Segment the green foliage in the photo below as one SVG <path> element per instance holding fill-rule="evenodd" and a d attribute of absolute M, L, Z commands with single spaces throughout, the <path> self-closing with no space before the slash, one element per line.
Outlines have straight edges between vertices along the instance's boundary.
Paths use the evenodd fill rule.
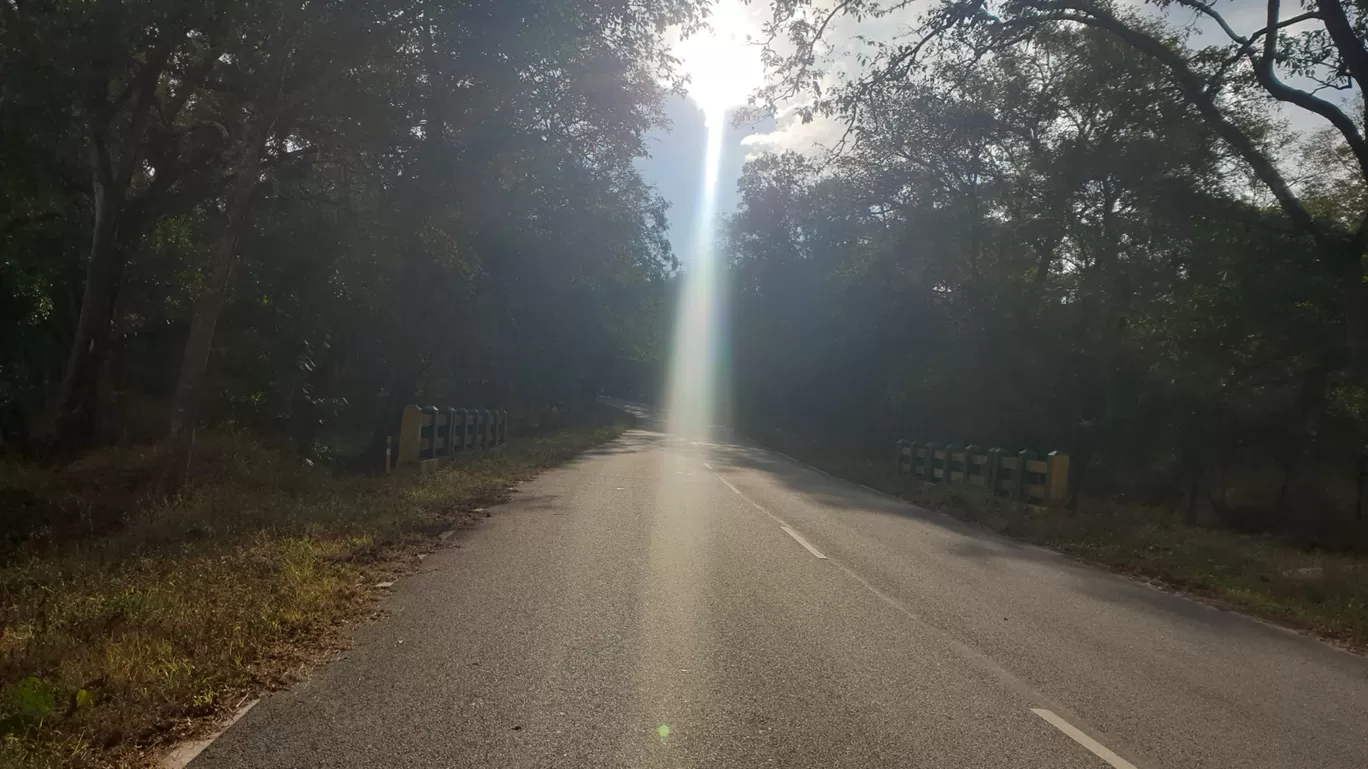
<path fill-rule="evenodd" d="M 382 440 L 400 406 L 420 399 L 500 405 L 575 400 L 596 389 L 603 361 L 659 355 L 640 329 L 652 327 L 661 285 L 674 264 L 664 236 L 664 203 L 639 179 L 632 161 L 645 151 L 644 132 L 662 122 L 661 98 L 673 76 L 661 30 L 697 24 L 703 5 L 696 0 L 656 3 L 481 0 L 457 4 L 399 0 L 304 3 L 138 1 L 131 3 L 25 3 L 0 9 L 0 169 L 0 443 L 29 447 L 54 415 L 76 414 L 78 429 L 58 435 L 70 444 L 162 437 L 190 322 L 220 291 L 211 255 L 227 243 L 232 271 L 221 313 L 216 310 L 202 421 L 250 426 L 306 451 L 323 436 L 343 432 Z M 233 225 L 232 195 L 244 185 L 251 192 L 243 222 Z M 107 232 L 96 226 L 96 202 L 118 223 Z"/>
<path fill-rule="evenodd" d="M 1304 545 L 1339 549 L 1368 544 L 1361 508 L 1362 380 L 1347 338 L 1343 275 L 1323 269 L 1320 242 L 1289 226 L 1285 212 L 1263 204 L 1243 181 L 1224 135 L 1172 84 L 1168 69 L 1107 30 L 1043 25 L 1024 42 L 972 57 L 948 54 L 895 77 L 870 76 L 858 82 L 858 109 L 837 99 L 827 104 L 851 122 L 847 151 L 819 163 L 792 155 L 759 157 L 747 165 L 741 184 L 741 210 L 730 222 L 739 414 L 758 425 L 825 435 L 860 455 L 884 457 L 899 438 L 1067 451 L 1084 490 L 1180 509 L 1189 521 L 1283 534 Z M 1328 178 L 1317 184 L 1322 208 L 1341 221 L 1363 211 L 1358 186 L 1335 186 Z M 1264 119 L 1253 113 L 1239 118 L 1249 136 L 1272 136 Z M 1342 154 L 1320 154 L 1347 179 Z"/>

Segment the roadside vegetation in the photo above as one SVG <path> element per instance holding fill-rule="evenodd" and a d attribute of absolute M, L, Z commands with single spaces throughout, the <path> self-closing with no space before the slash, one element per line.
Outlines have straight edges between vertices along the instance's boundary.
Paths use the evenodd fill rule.
<path fill-rule="evenodd" d="M 1361 117 L 1368 106 L 1368 3 L 1282 3 L 1237 0 L 945 0 L 904 18 L 905 2 L 851 0 L 814 23 L 805 0 L 774 2 L 768 99 L 808 98 L 799 116 L 836 122 L 845 132 L 839 151 L 825 154 L 761 153 L 749 159 L 740 182 L 740 208 L 727 224 L 736 416 L 751 435 L 785 435 L 821 451 L 791 450 L 842 475 L 975 519 L 992 529 L 1195 590 L 1281 620 L 1361 643 L 1368 635 L 1362 558 L 1368 557 L 1368 153 Z M 952 491 L 934 491 L 888 476 L 899 440 L 1069 454 L 1075 512 L 1028 511 Z M 897 37 L 844 46 L 863 19 L 906 20 Z"/>
<path fill-rule="evenodd" d="M 590 413 L 594 393 L 607 386 L 639 390 L 661 353 L 657 337 L 677 262 L 669 250 L 664 202 L 636 171 L 672 87 L 680 84 L 663 30 L 693 28 L 704 13 L 700 0 L 574 2 L 366 0 L 285 4 L 255 0 L 94 0 L 0 3 L 0 767 L 132 765 L 200 717 L 231 708 L 256 689 L 286 680 L 334 638 L 333 629 L 368 612 L 370 586 L 413 564 L 409 553 L 503 494 L 509 484 L 614 432 L 609 424 L 581 423 L 554 434 L 510 434 L 507 446 L 428 477 L 375 476 L 405 405 Z"/>
<path fill-rule="evenodd" d="M 570 420 L 564 429 L 514 436 L 501 448 L 460 457 L 452 467 L 426 474 L 354 475 L 310 464 L 289 452 L 268 448 L 246 433 L 220 431 L 200 436 L 192 481 L 176 496 L 156 502 L 145 495 L 156 473 L 155 452 L 134 446 L 102 450 L 57 468 L 12 461 L 0 465 L 0 485 L 9 502 L 69 526 L 44 530 L 0 555 L 0 768 L 144 766 L 171 742 L 262 691 L 291 681 L 321 655 L 345 642 L 340 629 L 373 613 L 377 584 L 413 568 L 442 532 L 472 524 L 485 514 L 479 509 L 506 498 L 512 484 L 623 432 L 630 416 L 601 407 Z"/>
<path fill-rule="evenodd" d="M 1080 497 L 1076 510 L 1028 505 L 966 487 L 931 483 L 895 471 L 892 452 L 882 459 L 834 450 L 828 445 L 781 431 L 750 431 L 755 439 L 842 478 L 864 484 L 932 510 L 940 511 L 1010 538 L 1054 549 L 1079 559 L 1200 598 L 1221 607 L 1238 610 L 1339 643 L 1360 652 L 1368 651 L 1368 557 L 1300 548 L 1267 534 L 1244 534 L 1219 528 L 1188 525 L 1171 507 L 1141 505 L 1104 497 Z"/>

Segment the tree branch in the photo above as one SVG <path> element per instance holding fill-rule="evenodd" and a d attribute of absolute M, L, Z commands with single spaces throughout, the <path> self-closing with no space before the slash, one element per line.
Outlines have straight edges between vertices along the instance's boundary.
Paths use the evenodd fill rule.
<path fill-rule="evenodd" d="M 1361 91 L 1368 84 L 1368 53 L 1347 18 L 1342 3 L 1337 0 L 1317 0 L 1317 6 L 1325 27 L 1353 78 L 1358 82 Z"/>
<path fill-rule="evenodd" d="M 1070 21 L 1106 30 L 1136 49 L 1154 58 L 1168 69 L 1182 92 L 1219 135 L 1248 163 L 1258 178 L 1267 186 L 1296 228 L 1311 235 L 1321 246 L 1330 246 L 1325 234 L 1275 165 L 1257 146 L 1249 135 L 1227 117 L 1184 58 L 1160 40 L 1142 31 L 1133 29 L 1107 10 L 1090 3 L 1081 3 L 1076 0 L 1022 0 L 1024 5 L 1049 13 L 1053 20 Z M 1321 248 L 1322 252 L 1327 255 L 1335 249 Z"/>
<path fill-rule="evenodd" d="M 1222 15 L 1209 6 L 1199 0 L 1174 0 L 1177 4 L 1187 7 L 1215 21 L 1218 25 L 1232 41 L 1244 45 L 1248 45 L 1250 40 L 1236 33 L 1229 25 Z"/>
<path fill-rule="evenodd" d="M 1277 100 L 1289 103 L 1323 117 L 1341 133 L 1358 162 L 1361 174 L 1368 179 L 1368 147 L 1356 123 L 1333 103 L 1303 90 L 1286 85 L 1278 77 L 1274 68 L 1277 55 L 1279 0 L 1268 0 L 1267 13 L 1267 34 L 1264 38 L 1262 56 L 1258 58 L 1251 57 L 1256 77 L 1265 90 Z"/>

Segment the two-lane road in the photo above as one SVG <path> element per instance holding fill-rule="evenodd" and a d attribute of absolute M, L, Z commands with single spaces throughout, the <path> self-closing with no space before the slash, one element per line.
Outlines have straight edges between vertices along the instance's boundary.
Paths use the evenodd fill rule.
<path fill-rule="evenodd" d="M 362 630 L 348 655 L 290 691 L 270 696 L 201 754 L 191 767 L 539 767 L 648 769 L 654 767 L 1011 767 L 1015 769 L 1246 767 L 1368 767 L 1368 661 L 1322 644 L 978 532 L 945 518 L 828 477 L 767 451 L 736 443 L 701 445 L 644 428 L 529 483 L 496 517 L 425 561 L 425 571 L 401 582 L 387 603 L 393 615 Z"/>

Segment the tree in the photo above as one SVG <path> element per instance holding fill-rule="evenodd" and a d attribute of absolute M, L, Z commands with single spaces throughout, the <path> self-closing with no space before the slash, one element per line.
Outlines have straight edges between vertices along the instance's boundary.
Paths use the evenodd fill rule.
<path fill-rule="evenodd" d="M 169 482 L 183 477 L 196 427 L 232 423 L 289 443 L 305 455 L 358 454 L 371 467 L 402 406 L 418 401 L 489 407 L 577 400 L 596 388 L 601 369 L 625 371 L 661 356 L 652 335 L 674 263 L 665 241 L 665 205 L 639 177 L 632 163 L 645 149 L 643 133 L 663 120 L 660 100 L 674 77 L 662 30 L 695 27 L 706 9 L 702 2 L 492 0 L 455 4 L 416 0 L 314 1 L 290 6 L 246 0 L 185 4 L 148 2 L 75 6 L 32 1 L 0 7 L 0 125 L 6 129 L 0 174 L 0 339 L 0 425 L 7 448 L 38 423 L 48 445 L 68 451 L 115 440 L 162 440 Z M 72 350 L 65 364 L 48 353 L 55 346 Z M 43 401 L 50 401 L 59 419 L 41 419 Z"/>
<path fill-rule="evenodd" d="M 728 243 L 737 285 L 734 306 L 740 412 L 762 426 L 811 433 L 882 459 L 896 438 L 1069 450 L 1090 494 L 1121 493 L 1173 505 L 1194 520 L 1202 508 L 1225 525 L 1327 536 L 1346 509 L 1341 500 L 1311 500 L 1310 486 L 1345 492 L 1360 418 L 1334 400 L 1333 380 L 1343 363 L 1342 311 L 1331 274 L 1314 268 L 1318 245 L 1287 226 L 1285 214 L 1246 193 L 1243 160 L 1173 83 L 1166 67 L 1104 30 L 1058 25 L 1034 30 L 1030 39 L 980 55 L 939 57 L 903 77 L 865 82 L 842 152 L 812 161 L 795 156 L 763 156 L 748 163 Z M 1271 130 L 1267 117 L 1241 115 L 1241 129 L 1256 136 Z M 1316 204 L 1328 213 L 1355 200 L 1352 188 Z M 1288 483 L 1304 498 L 1289 503 Z"/>
<path fill-rule="evenodd" d="M 1337 282 L 1344 316 L 1344 344 L 1359 388 L 1368 382 L 1368 296 L 1362 259 L 1368 244 L 1368 210 L 1357 211 L 1351 228 L 1336 220 L 1316 216 L 1279 168 L 1276 147 L 1245 123 L 1252 91 L 1319 116 L 1332 125 L 1355 160 L 1357 179 L 1368 179 L 1368 143 L 1362 133 L 1362 117 L 1368 110 L 1364 87 L 1368 71 L 1368 50 L 1363 43 L 1368 27 L 1364 5 L 1328 0 L 1308 1 L 1305 13 L 1284 15 L 1279 0 L 1266 0 L 1265 26 L 1245 36 L 1235 31 L 1223 15 L 1221 0 L 1152 0 L 1159 9 L 1184 8 L 1213 21 L 1227 37 L 1227 43 L 1193 51 L 1162 27 L 1104 0 L 943 0 L 922 20 L 912 41 L 879 46 L 860 71 L 816 103 L 816 111 L 855 116 L 866 93 L 883 83 L 897 80 L 926 65 L 930 57 L 963 50 L 974 58 L 1024 44 L 1063 25 L 1074 24 L 1105 32 L 1156 62 L 1211 129 L 1235 152 L 1282 209 L 1292 229 L 1315 242 L 1318 266 Z M 789 38 L 795 50 L 786 56 L 771 48 L 769 60 L 782 79 L 766 94 L 773 99 L 802 90 L 819 75 L 820 63 L 814 51 L 837 17 L 883 17 L 901 10 L 907 4 L 882 0 L 851 0 L 819 15 L 808 0 L 784 0 L 775 4 L 770 39 Z M 1312 91 L 1286 83 L 1278 68 L 1318 84 Z M 1317 94 L 1325 88 L 1349 94 L 1340 102 Z"/>
<path fill-rule="evenodd" d="M 82 296 L 65 366 L 38 436 L 47 442 L 72 446 L 88 441 L 102 399 L 99 386 L 110 345 L 115 304 L 127 260 L 148 225 L 151 207 L 167 195 L 183 171 L 182 140 L 186 127 L 179 119 L 217 58 L 213 37 L 220 11 L 218 4 L 147 1 L 134 3 L 107 2 L 79 5 L 52 3 L 5 4 L 1 17 L 14 68 L 21 72 L 19 87 L 74 95 L 70 108 L 80 116 L 77 124 L 60 125 L 59 135 L 78 146 L 61 150 L 84 158 L 91 206 L 90 235 Z"/>

